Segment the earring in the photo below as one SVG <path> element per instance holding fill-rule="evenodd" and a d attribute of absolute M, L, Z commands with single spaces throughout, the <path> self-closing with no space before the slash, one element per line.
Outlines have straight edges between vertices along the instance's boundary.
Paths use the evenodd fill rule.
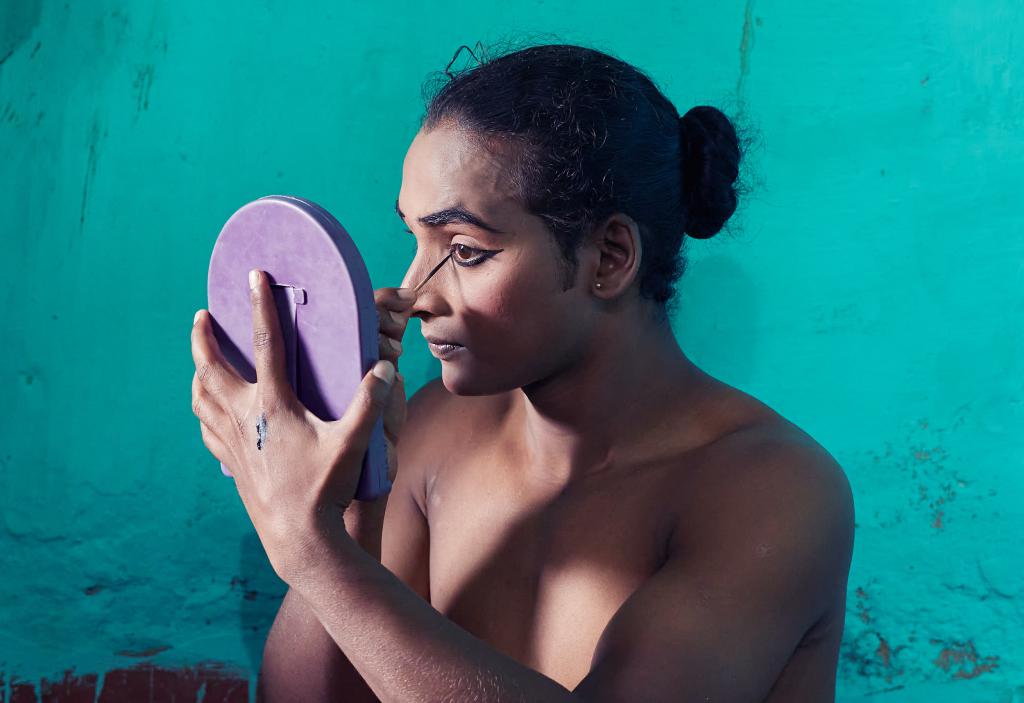
<path fill-rule="evenodd" d="M 597 282 L 595 285 L 596 288 L 600 288 L 602 287 L 602 283 L 601 282 Z"/>

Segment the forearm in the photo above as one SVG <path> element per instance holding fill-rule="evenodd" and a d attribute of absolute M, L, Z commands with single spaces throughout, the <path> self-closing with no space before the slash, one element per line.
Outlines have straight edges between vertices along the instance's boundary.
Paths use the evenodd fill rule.
<path fill-rule="evenodd" d="M 259 677 L 257 695 L 257 703 L 288 703 L 296 701 L 307 701 L 311 703 L 335 703 L 342 700 L 352 703 L 380 703 L 377 698 L 299 594 L 290 588 L 286 594 L 266 640 Z"/>
<path fill-rule="evenodd" d="M 283 600 L 265 643 L 257 693 L 258 703 L 289 703 L 293 701 L 308 701 L 312 703 L 332 703 L 343 700 L 349 703 L 380 703 L 378 699 L 325 629 L 311 608 L 295 590 L 289 588 Z M 378 504 L 351 506 L 345 521 L 348 532 L 367 553 L 379 562 L 381 551 L 381 526 L 385 500 Z"/>
<path fill-rule="evenodd" d="M 385 703 L 404 703 L 472 700 L 481 703 L 578 703 L 578 699 L 560 684 L 491 647 L 444 617 L 350 539 L 343 536 L 324 548 L 320 562 L 289 580 L 370 688 Z"/>

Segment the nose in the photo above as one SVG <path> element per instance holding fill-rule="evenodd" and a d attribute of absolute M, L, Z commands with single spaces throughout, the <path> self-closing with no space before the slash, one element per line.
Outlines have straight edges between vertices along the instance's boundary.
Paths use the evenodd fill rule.
<path fill-rule="evenodd" d="M 451 255 L 450 251 L 417 283 L 415 277 L 421 269 L 415 265 L 411 265 L 402 281 L 402 287 L 414 287 L 418 290 L 422 288 L 447 262 Z"/>

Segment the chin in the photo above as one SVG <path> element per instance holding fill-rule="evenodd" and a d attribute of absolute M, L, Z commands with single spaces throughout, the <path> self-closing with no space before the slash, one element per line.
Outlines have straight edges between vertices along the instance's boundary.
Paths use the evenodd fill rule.
<path fill-rule="evenodd" d="M 473 396 L 494 395 L 508 392 L 521 386 L 508 379 L 471 370 L 457 363 L 441 362 L 441 379 L 444 386 L 449 393 L 461 396 Z"/>

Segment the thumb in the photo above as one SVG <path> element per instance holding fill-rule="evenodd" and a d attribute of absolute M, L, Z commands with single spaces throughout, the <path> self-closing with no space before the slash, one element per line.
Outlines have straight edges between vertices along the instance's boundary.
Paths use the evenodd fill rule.
<path fill-rule="evenodd" d="M 374 425 L 383 412 L 396 373 L 394 365 L 389 360 L 379 360 L 363 378 L 343 416 L 337 422 L 337 426 L 342 435 L 342 444 L 349 450 L 361 454 L 366 451 Z"/>

